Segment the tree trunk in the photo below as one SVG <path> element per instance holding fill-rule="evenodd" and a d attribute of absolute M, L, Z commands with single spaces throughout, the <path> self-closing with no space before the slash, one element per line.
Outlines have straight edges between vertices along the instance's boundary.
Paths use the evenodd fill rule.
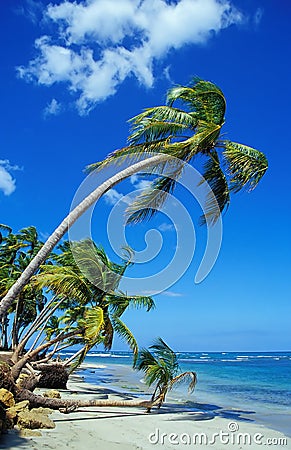
<path fill-rule="evenodd" d="M 73 336 L 79 333 L 78 329 L 65 334 L 61 335 L 50 341 L 45 343 L 38 347 L 34 350 L 27 353 L 18 361 L 13 365 L 11 369 L 11 373 L 15 381 L 18 378 L 21 372 L 22 368 L 36 356 L 41 352 L 57 342 L 64 340 Z"/>
<path fill-rule="evenodd" d="M 1 348 L 3 351 L 7 351 L 8 349 L 8 337 L 7 333 L 8 331 L 8 327 L 9 321 L 6 313 L 4 314 L 1 320 Z"/>
<path fill-rule="evenodd" d="M 18 341 L 18 324 L 20 307 L 21 299 L 19 294 L 17 301 L 15 310 L 13 323 L 12 328 L 12 350 L 14 351 L 16 348 L 19 342 Z"/>
<path fill-rule="evenodd" d="M 51 235 L 43 246 L 29 264 L 18 279 L 3 298 L 0 304 L 0 318 L 5 314 L 15 298 L 17 297 L 24 287 L 53 249 L 69 229 L 83 213 L 105 193 L 114 186 L 123 180 L 134 174 L 146 169 L 147 167 L 159 164 L 170 159 L 170 156 L 165 154 L 159 154 L 138 162 L 119 172 L 104 182 L 91 193 L 77 206 L 69 214 L 61 223 Z"/>
<path fill-rule="evenodd" d="M 141 407 L 149 409 L 156 405 L 157 401 L 155 402 L 140 400 L 93 400 L 70 400 L 50 398 L 45 397 L 37 395 L 26 389 L 23 389 L 16 392 L 16 401 L 29 400 L 30 404 L 30 407 L 45 407 L 53 409 L 76 407 L 93 407 L 91 406 L 100 407 Z"/>

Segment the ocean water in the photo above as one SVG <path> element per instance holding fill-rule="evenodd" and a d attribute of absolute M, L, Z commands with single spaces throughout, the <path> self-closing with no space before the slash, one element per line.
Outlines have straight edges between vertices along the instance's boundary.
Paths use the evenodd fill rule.
<path fill-rule="evenodd" d="M 242 353 L 224 352 L 218 353 L 182 352 L 177 354 L 182 371 L 193 371 L 197 372 L 198 382 L 193 394 L 189 395 L 185 387 L 181 386 L 170 392 L 167 398 L 167 404 L 172 408 L 183 408 L 183 410 L 201 410 L 211 418 L 217 415 L 234 420 L 254 421 L 283 432 L 291 437 L 291 352 L 278 352 Z M 107 387 L 124 393 L 148 396 L 149 391 L 142 379 L 143 373 L 132 370 L 132 358 L 129 352 L 91 352 L 85 359 L 85 369 L 79 371 L 79 375 L 83 377 L 86 382 Z"/>

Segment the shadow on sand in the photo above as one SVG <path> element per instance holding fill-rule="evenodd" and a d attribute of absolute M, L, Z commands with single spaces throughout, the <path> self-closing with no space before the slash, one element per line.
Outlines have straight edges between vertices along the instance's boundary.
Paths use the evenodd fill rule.
<path fill-rule="evenodd" d="M 7 431 L 7 434 L 0 435 L 0 449 L 10 449 L 18 447 L 24 447 L 22 448 L 32 449 L 29 439 L 20 436 L 19 431 L 15 429 Z"/>
<path fill-rule="evenodd" d="M 250 415 L 255 414 L 255 411 L 245 410 L 231 409 L 227 409 L 217 405 L 204 403 L 187 402 L 187 403 L 179 405 L 175 404 L 171 404 L 167 403 L 163 408 L 162 413 L 166 414 L 172 413 L 170 414 L 179 413 L 176 418 L 171 417 L 171 420 L 183 421 L 188 420 L 198 421 L 205 420 L 211 420 L 217 417 L 238 421 L 253 422 L 255 420 L 249 417 L 244 417 Z"/>

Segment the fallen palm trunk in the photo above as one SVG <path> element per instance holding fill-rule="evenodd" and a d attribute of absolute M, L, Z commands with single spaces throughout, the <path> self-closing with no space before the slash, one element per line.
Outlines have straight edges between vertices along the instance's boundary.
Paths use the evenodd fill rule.
<path fill-rule="evenodd" d="M 16 392 L 16 397 L 17 401 L 28 400 L 31 408 L 38 407 L 44 407 L 53 409 L 57 410 L 61 408 L 66 409 L 73 407 L 77 408 L 80 407 L 93 407 L 91 406 L 100 407 L 139 407 L 146 408 L 149 413 L 151 408 L 159 404 L 161 399 L 157 399 L 154 401 L 128 400 L 93 400 L 95 399 L 87 400 L 75 400 L 63 399 L 49 398 L 37 395 L 26 389 L 22 389 Z"/>

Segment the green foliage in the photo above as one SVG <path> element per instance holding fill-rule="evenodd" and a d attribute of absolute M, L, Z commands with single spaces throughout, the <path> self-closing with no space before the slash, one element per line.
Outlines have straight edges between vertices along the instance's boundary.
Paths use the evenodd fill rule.
<path fill-rule="evenodd" d="M 264 154 L 250 147 L 230 141 L 225 141 L 225 150 L 223 153 L 227 163 L 230 176 L 231 189 L 237 192 L 244 187 L 248 187 L 251 190 L 255 188 L 265 173 L 268 167 L 268 163 Z"/>
<path fill-rule="evenodd" d="M 79 242 L 74 242 L 70 244 L 66 242 L 59 246 L 60 253 L 53 257 L 55 265 L 50 264 L 42 266 L 39 274 L 33 278 L 34 285 L 42 288 L 46 287 L 55 295 L 55 302 L 51 304 L 52 309 L 56 303 L 59 311 L 64 311 L 63 315 L 58 318 L 58 324 L 53 318 L 53 322 L 49 321 L 45 329 L 49 328 L 48 338 L 52 337 L 54 329 L 58 329 L 58 333 L 77 329 L 79 333 L 68 341 L 72 344 L 81 344 L 84 348 L 77 356 L 70 370 L 77 367 L 84 359 L 88 351 L 96 345 L 102 344 L 106 350 L 110 350 L 112 345 L 114 333 L 118 334 L 130 347 L 136 357 L 138 349 L 136 341 L 132 333 L 120 318 L 129 307 L 151 309 L 155 306 L 152 298 L 144 296 L 129 296 L 118 290 L 118 285 L 124 272 L 132 263 L 133 251 L 129 248 L 124 248 L 124 258 L 121 264 L 117 264 L 109 260 L 103 248 L 98 246 L 92 241 L 87 239 Z"/>
<path fill-rule="evenodd" d="M 159 399 L 161 404 L 163 402 L 168 391 L 172 389 L 176 384 L 187 383 L 189 387 L 189 392 L 193 392 L 197 381 L 197 377 L 195 372 L 187 372 L 179 373 L 180 370 L 177 357 L 174 351 L 159 337 L 149 349 L 142 349 L 139 353 L 138 358 L 134 365 L 135 370 L 140 370 L 144 372 L 144 378 L 147 385 L 155 387 L 154 392 L 152 397 L 152 401 Z"/>
<path fill-rule="evenodd" d="M 113 163 L 120 163 L 127 160 L 128 164 L 132 164 L 141 157 L 152 156 L 158 153 L 164 153 L 177 158 L 176 166 L 169 171 L 167 164 L 153 166 L 151 170 L 157 170 L 158 174 L 147 189 L 136 197 L 127 209 L 126 214 L 127 223 L 136 223 L 152 217 L 162 206 L 175 187 L 176 183 L 183 171 L 183 163 L 189 162 L 201 154 L 205 161 L 205 180 L 209 183 L 214 195 L 207 196 L 201 223 L 215 224 L 222 212 L 226 210 L 230 203 L 230 191 L 237 192 L 245 186 L 252 190 L 258 183 L 266 171 L 268 166 L 266 158 L 261 152 L 246 146 L 221 139 L 221 131 L 225 121 L 226 103 L 223 93 L 214 83 L 196 78 L 187 86 L 176 86 L 170 89 L 167 94 L 167 105 L 158 106 L 146 109 L 141 113 L 130 119 L 131 129 L 128 141 L 129 145 L 110 154 L 104 161 L 88 166 L 87 171 L 99 170 Z"/>
<path fill-rule="evenodd" d="M 25 228 L 14 234 L 9 226 L 1 224 L 0 228 L 2 231 L 0 238 L 0 299 L 4 296 L 28 265 L 42 244 L 39 240 L 36 228 L 32 226 Z M 15 300 L 9 310 L 6 319 L 6 326 L 2 327 L 1 345 L 5 347 L 14 347 L 16 346 L 23 331 L 33 322 L 37 315 L 43 308 L 46 302 L 46 298 L 43 294 L 42 289 L 29 282 Z M 9 334 L 11 339 L 9 343 L 8 330 L 8 323 L 12 318 L 12 332 Z"/>

